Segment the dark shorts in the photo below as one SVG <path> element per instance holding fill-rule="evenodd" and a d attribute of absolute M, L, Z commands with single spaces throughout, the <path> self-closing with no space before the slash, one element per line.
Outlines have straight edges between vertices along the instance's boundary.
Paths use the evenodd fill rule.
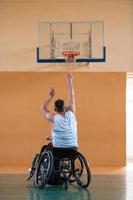
<path fill-rule="evenodd" d="M 53 147 L 52 143 L 47 144 L 49 145 L 44 145 L 41 149 L 40 154 L 42 154 L 42 151 L 43 153 L 45 149 L 51 151 L 53 155 L 54 158 L 62 159 L 63 158 L 73 158 L 77 156 L 77 147 L 64 148 L 54 147 Z"/>

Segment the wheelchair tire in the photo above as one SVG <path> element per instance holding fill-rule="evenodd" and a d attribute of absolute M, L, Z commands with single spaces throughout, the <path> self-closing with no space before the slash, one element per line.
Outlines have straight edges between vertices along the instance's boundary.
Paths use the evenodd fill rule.
<path fill-rule="evenodd" d="M 53 156 L 51 152 L 52 151 L 44 151 L 41 156 L 38 163 L 36 170 L 34 179 L 34 183 L 36 187 L 41 188 L 45 186 L 48 182 L 51 177 L 51 176 L 53 169 L 53 165 L 54 161 Z"/>
<path fill-rule="evenodd" d="M 78 158 L 80 162 L 81 165 L 81 169 L 79 170 L 75 169 L 75 175 L 78 186 L 79 185 L 84 188 L 87 188 L 89 186 L 91 179 L 91 173 L 89 165 L 85 157 L 79 152 L 78 153 Z"/>

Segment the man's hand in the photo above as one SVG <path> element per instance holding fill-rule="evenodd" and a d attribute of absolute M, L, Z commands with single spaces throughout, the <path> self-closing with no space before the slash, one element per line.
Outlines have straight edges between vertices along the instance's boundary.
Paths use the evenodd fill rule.
<path fill-rule="evenodd" d="M 51 98 L 55 96 L 55 92 L 54 88 L 51 88 L 51 90 L 49 94 Z"/>

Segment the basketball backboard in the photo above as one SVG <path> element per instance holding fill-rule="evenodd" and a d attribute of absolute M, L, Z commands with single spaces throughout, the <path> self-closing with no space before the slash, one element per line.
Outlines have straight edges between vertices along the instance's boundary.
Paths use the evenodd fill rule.
<path fill-rule="evenodd" d="M 68 21 L 58 21 L 56 22 L 50 21 L 46 22 L 39 22 L 38 24 L 37 49 L 37 62 L 42 63 L 56 63 L 65 62 L 64 56 L 63 52 L 67 50 L 72 50 L 78 52 L 78 56 L 76 60 L 76 62 L 105 62 L 106 58 L 106 49 L 104 45 L 104 22 L 100 21 L 85 21 L 78 22 L 72 21 L 66 22 Z"/>

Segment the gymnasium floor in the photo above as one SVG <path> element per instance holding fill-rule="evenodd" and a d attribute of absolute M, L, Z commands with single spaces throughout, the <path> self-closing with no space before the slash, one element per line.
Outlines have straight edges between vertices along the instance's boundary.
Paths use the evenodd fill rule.
<path fill-rule="evenodd" d="M 89 188 L 85 189 L 80 188 L 76 185 L 70 185 L 67 191 L 66 192 L 62 186 L 47 186 L 45 189 L 41 190 L 37 189 L 33 186 L 31 182 L 26 182 L 27 174 L 21 174 L 22 171 L 18 170 L 16 175 L 13 173 L 9 175 L 5 174 L 4 170 L 0 169 L 1 174 L 0 177 L 0 200 L 44 200 L 42 199 L 49 200 L 133 200 L 133 164 L 130 163 L 126 168 L 92 168 L 92 180 L 90 185 Z"/>

